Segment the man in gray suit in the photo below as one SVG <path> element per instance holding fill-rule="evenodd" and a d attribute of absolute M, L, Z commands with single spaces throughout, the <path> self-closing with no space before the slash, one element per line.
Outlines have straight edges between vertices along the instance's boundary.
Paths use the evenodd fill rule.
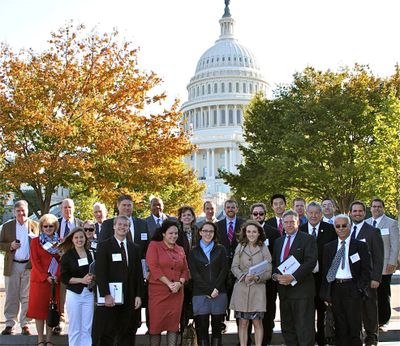
<path fill-rule="evenodd" d="M 383 200 L 377 198 L 372 200 L 371 205 L 371 209 L 372 217 L 366 220 L 367 223 L 380 229 L 380 232 L 383 239 L 384 247 L 384 261 L 382 275 L 382 279 L 377 291 L 378 299 L 378 319 L 379 325 L 382 330 L 386 330 L 386 325 L 389 321 L 391 316 L 391 306 L 390 302 L 391 296 L 391 291 L 390 286 L 392 275 L 396 269 L 397 261 L 399 250 L 399 228 L 397 220 L 395 220 L 385 215 L 384 204 Z"/>

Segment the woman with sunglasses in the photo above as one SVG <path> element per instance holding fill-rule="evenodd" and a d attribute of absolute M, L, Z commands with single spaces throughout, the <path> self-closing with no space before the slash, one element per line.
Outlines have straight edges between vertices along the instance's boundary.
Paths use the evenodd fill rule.
<path fill-rule="evenodd" d="M 70 346 L 81 346 L 85 345 L 92 346 L 92 340 L 91 335 L 94 307 L 94 295 L 91 289 L 87 286 L 92 283 L 93 275 L 89 273 L 89 266 L 93 261 L 93 257 L 87 247 L 88 241 L 84 227 L 78 227 L 73 229 L 59 246 L 60 250 L 64 253 L 61 260 L 61 280 L 66 286 L 66 304 L 69 320 L 68 341 Z"/>
<path fill-rule="evenodd" d="M 193 282 L 193 311 L 199 346 L 209 346 L 209 320 L 211 314 L 212 338 L 212 346 L 217 346 L 221 345 L 221 328 L 227 305 L 227 296 L 226 292 L 225 281 L 228 271 L 228 263 L 226 251 L 223 245 L 218 244 L 217 226 L 213 222 L 207 221 L 201 227 L 198 232 L 198 236 L 199 240 L 196 245 L 189 253 L 189 267 Z"/>
<path fill-rule="evenodd" d="M 45 345 L 52 346 L 51 337 L 52 339 L 52 327 L 46 326 L 46 343 L 44 340 L 44 326 L 47 319 L 49 303 L 51 296 L 51 292 L 53 281 L 56 285 L 56 301 L 59 308 L 59 296 L 60 288 L 59 284 L 60 270 L 59 266 L 60 256 L 58 247 L 59 239 L 57 231 L 59 226 L 59 222 L 55 216 L 51 214 L 44 214 L 39 221 L 39 226 L 40 232 L 39 237 L 32 239 L 30 246 L 30 250 L 32 267 L 30 279 L 29 298 L 27 317 L 34 318 L 38 335 L 38 345 Z"/>
<path fill-rule="evenodd" d="M 86 220 L 83 224 L 83 228 L 85 232 L 88 242 L 88 248 L 91 252 L 94 259 L 95 257 L 97 246 L 98 241 L 97 240 L 95 237 L 95 226 L 93 222 L 89 220 Z"/>

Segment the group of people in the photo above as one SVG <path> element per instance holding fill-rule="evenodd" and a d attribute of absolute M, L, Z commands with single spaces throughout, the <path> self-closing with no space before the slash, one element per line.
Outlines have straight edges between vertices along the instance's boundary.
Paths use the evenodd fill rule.
<path fill-rule="evenodd" d="M 255 346 L 270 345 L 273 333 L 277 298 L 279 293 L 281 328 L 286 345 L 325 345 L 324 314 L 329 306 L 335 318 L 336 345 L 377 345 L 379 328 L 384 328 L 390 318 L 390 282 L 397 265 L 399 250 L 399 230 L 397 221 L 384 215 L 384 202 L 376 198 L 371 203 L 372 218 L 366 219 L 366 205 L 360 201 L 353 201 L 349 214 L 335 215 L 335 202 L 330 199 L 306 204 L 304 199 L 296 198 L 288 210 L 284 195 L 278 194 L 271 197 L 270 204 L 275 216 L 266 220 L 267 209 L 265 203 L 256 203 L 251 206 L 248 220 L 239 218 L 237 201 L 227 199 L 224 204 L 224 217 L 220 220 L 215 219 L 215 205 L 207 200 L 203 206 L 205 219 L 197 223 L 194 208 L 182 206 L 175 217 L 164 214 L 162 200 L 154 197 L 150 203 L 151 215 L 145 219 L 133 217 L 133 201 L 130 195 L 121 195 L 117 201 L 118 216 L 108 219 L 105 205 L 97 202 L 92 209 L 96 222 L 78 220 L 74 215 L 74 202 L 69 198 L 61 203 L 62 216 L 59 220 L 52 214 L 42 215 L 38 224 L 28 218 L 28 205 L 26 201 L 16 201 L 14 208 L 15 220 L 5 224 L 0 234 L 0 250 L 5 253 L 4 271 L 6 290 L 5 314 L 6 326 L 2 334 L 13 334 L 18 314 L 22 334 L 29 335 L 29 319 L 35 319 L 39 345 L 52 345 L 52 335 L 61 333 L 65 324 L 64 305 L 67 310 L 69 322 L 68 337 L 70 345 L 86 346 L 97 345 L 134 345 L 136 333 L 141 324 L 141 308 L 145 308 L 147 326 L 151 346 L 160 346 L 162 332 L 167 332 L 168 346 L 177 345 L 179 335 L 193 318 L 199 346 L 220 346 L 225 326 L 224 320 L 230 318 L 230 311 L 234 311 L 241 346 L 250 345 L 253 327 Z M 61 318 L 60 325 L 54 328 L 45 327 L 53 286 Z M 208 334 L 211 320 L 211 340 Z M 362 341 L 362 326 L 366 332 Z"/>

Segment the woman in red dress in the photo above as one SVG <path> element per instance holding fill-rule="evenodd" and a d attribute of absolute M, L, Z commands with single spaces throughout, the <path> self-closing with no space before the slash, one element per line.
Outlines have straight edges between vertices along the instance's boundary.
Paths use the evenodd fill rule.
<path fill-rule="evenodd" d="M 31 241 L 30 252 L 32 267 L 30 279 L 29 301 L 28 306 L 27 317 L 35 319 L 36 327 L 38 335 L 38 345 L 44 345 L 53 346 L 51 339 L 53 329 L 47 326 L 46 331 L 46 342 L 44 342 L 44 325 L 47 318 L 48 308 L 51 295 L 52 280 L 56 281 L 56 296 L 58 306 L 59 304 L 59 298 L 60 258 L 59 251 L 57 247 L 59 240 L 57 232 L 59 225 L 57 218 L 53 215 L 49 214 L 44 214 L 39 221 L 39 226 L 40 232 L 39 236 Z"/>
<path fill-rule="evenodd" d="M 150 273 L 148 281 L 149 297 L 149 325 L 150 340 L 151 346 L 158 346 L 161 342 L 161 332 L 167 331 L 167 342 L 168 346 L 176 346 L 183 301 L 183 287 L 189 276 L 188 266 L 185 253 L 182 247 L 176 244 L 178 233 L 179 223 L 167 219 L 156 232 L 148 247 L 146 259 L 148 264 Z"/>

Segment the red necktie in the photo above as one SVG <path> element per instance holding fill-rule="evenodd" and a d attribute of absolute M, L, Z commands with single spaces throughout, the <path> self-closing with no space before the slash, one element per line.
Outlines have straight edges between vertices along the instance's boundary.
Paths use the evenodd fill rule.
<path fill-rule="evenodd" d="M 229 223 L 228 234 L 228 238 L 230 243 L 232 242 L 234 233 L 233 224 L 233 223 L 231 220 Z"/>
<path fill-rule="evenodd" d="M 279 220 L 279 224 L 278 227 L 281 235 L 283 235 L 283 225 L 281 217 Z"/>
<path fill-rule="evenodd" d="M 292 236 L 288 235 L 287 237 L 287 241 L 285 246 L 283 260 L 287 260 L 285 259 L 289 256 L 290 248 L 290 237 Z"/>

